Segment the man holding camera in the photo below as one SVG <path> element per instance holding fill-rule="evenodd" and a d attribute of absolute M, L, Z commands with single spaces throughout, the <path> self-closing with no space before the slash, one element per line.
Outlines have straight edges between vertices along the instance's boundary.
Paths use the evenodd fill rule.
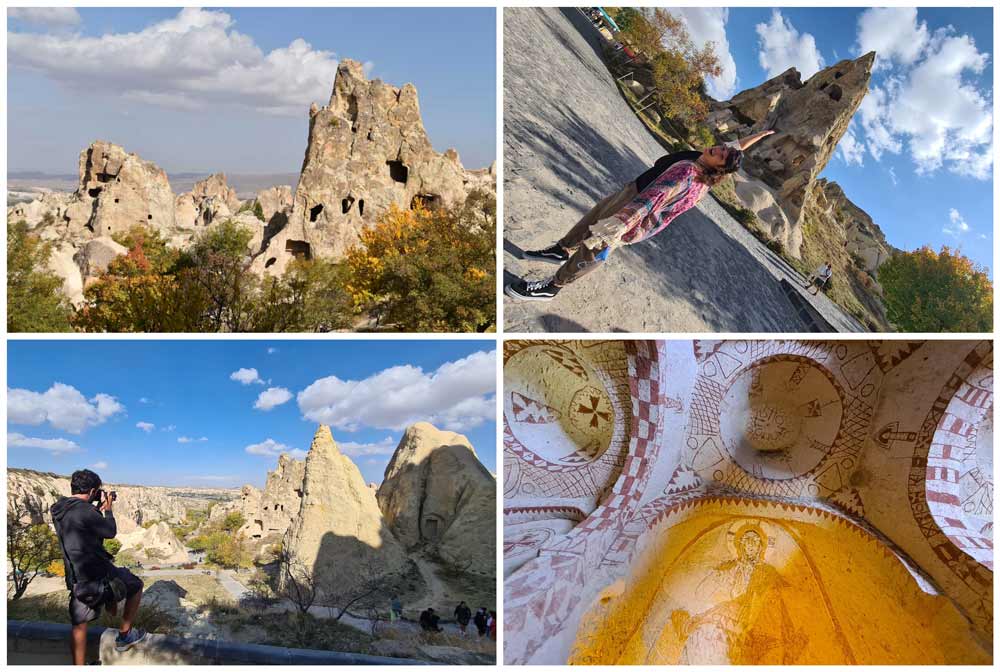
<path fill-rule="evenodd" d="M 69 609 L 72 626 L 72 652 L 74 664 L 81 665 L 85 663 L 87 624 L 98 618 L 103 606 L 112 615 L 116 615 L 119 601 L 125 600 L 121 627 L 115 642 L 117 652 L 124 652 L 143 639 L 147 633 L 132 625 L 141 604 L 143 581 L 126 569 L 117 567 L 112 562 L 113 556 L 104 548 L 103 542 L 116 536 L 117 526 L 111 509 L 117 493 L 101 490 L 101 478 L 89 469 L 75 471 L 71 477 L 71 496 L 60 498 L 51 508 L 52 517 L 63 555 L 66 583 L 70 592 Z"/>

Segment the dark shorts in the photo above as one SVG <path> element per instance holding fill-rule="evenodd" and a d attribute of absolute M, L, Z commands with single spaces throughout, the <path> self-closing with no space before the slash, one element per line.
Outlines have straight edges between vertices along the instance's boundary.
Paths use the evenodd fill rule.
<path fill-rule="evenodd" d="M 89 622 L 99 618 L 102 607 L 114 599 L 112 593 L 108 590 L 104 601 L 91 607 L 78 600 L 71 591 L 69 603 L 69 613 L 72 625 L 77 625 Z M 127 569 L 117 566 L 108 578 L 117 578 L 124 584 L 126 600 L 141 591 L 144 585 L 142 580 Z"/>

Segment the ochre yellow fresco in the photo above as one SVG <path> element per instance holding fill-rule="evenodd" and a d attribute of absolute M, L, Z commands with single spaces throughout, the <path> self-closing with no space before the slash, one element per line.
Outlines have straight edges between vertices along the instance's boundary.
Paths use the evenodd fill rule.
<path fill-rule="evenodd" d="M 632 576 L 605 591 L 584 616 L 569 663 L 584 664 L 991 664 L 991 646 L 978 642 L 969 623 L 946 597 L 926 594 L 886 545 L 833 514 L 803 507 L 740 499 L 712 499 L 695 504 L 669 518 L 634 562 Z"/>

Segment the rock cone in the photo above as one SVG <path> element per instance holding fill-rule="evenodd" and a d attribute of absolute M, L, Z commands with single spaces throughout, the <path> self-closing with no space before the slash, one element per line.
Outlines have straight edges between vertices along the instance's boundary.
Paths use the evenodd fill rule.
<path fill-rule="evenodd" d="M 370 565 L 381 573 L 399 572 L 405 564 L 405 553 L 384 524 L 374 495 L 353 462 L 339 451 L 328 426 L 320 426 L 315 435 L 305 462 L 301 505 L 284 538 L 283 546 L 295 568 L 321 578 L 330 591 L 342 591 L 365 575 Z"/>
<path fill-rule="evenodd" d="M 408 548 L 425 548 L 435 553 L 447 562 L 473 573 L 495 575 L 496 480 L 479 461 L 466 436 L 451 432 L 439 430 L 429 423 L 418 422 L 407 429 L 386 469 L 384 479 L 378 490 L 378 502 L 386 522 L 396 537 Z"/>

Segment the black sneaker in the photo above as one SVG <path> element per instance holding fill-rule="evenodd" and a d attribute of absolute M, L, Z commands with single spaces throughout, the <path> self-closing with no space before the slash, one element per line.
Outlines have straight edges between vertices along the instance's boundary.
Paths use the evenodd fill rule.
<path fill-rule="evenodd" d="M 539 250 L 527 250 L 522 253 L 524 258 L 540 260 L 561 265 L 569 259 L 569 254 L 561 247 L 557 243 L 549 247 Z"/>
<path fill-rule="evenodd" d="M 536 301 L 548 301 L 553 299 L 559 292 L 561 288 L 554 284 L 551 279 L 541 281 L 528 282 L 524 280 L 520 280 L 514 281 L 506 285 L 504 289 L 505 294 L 511 297 L 523 300 Z"/>

